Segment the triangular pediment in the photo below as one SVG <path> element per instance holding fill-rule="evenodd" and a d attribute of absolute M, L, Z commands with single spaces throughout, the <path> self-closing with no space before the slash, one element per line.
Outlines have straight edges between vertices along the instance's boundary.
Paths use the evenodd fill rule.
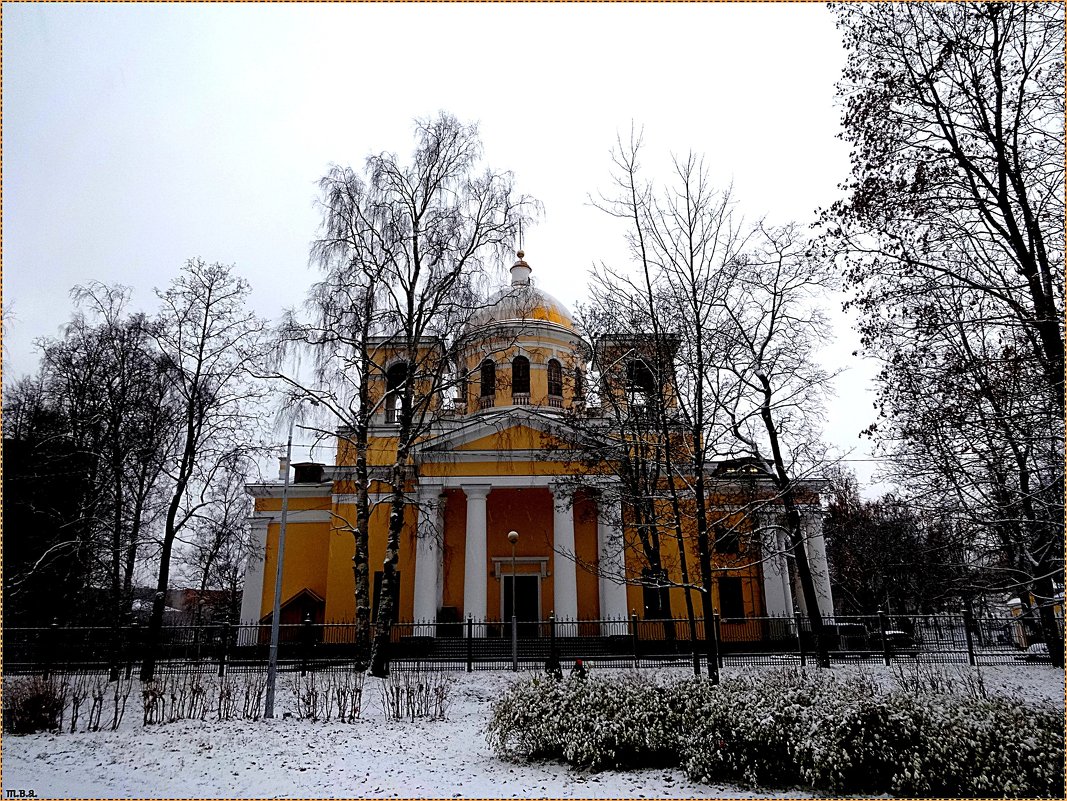
<path fill-rule="evenodd" d="M 420 444 L 418 450 L 424 454 L 455 452 L 535 452 L 546 455 L 554 451 L 570 451 L 580 436 L 561 416 L 551 416 L 532 410 L 508 409 L 477 416 Z"/>
<path fill-rule="evenodd" d="M 522 450 L 555 450 L 572 447 L 557 435 L 529 426 L 520 424 L 489 433 L 474 440 L 455 445 L 452 450 L 457 451 L 499 451 Z"/>

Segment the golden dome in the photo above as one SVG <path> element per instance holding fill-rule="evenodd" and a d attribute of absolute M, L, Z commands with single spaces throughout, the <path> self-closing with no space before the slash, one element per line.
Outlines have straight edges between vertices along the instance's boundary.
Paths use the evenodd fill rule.
<path fill-rule="evenodd" d="M 573 329 L 573 317 L 564 304 L 550 294 L 534 286 L 530 281 L 531 270 L 524 258 L 524 251 L 517 252 L 518 260 L 511 268 L 511 284 L 499 290 L 489 297 L 482 308 L 475 313 L 471 324 L 478 326 L 492 323 L 513 322 L 545 321 Z"/>

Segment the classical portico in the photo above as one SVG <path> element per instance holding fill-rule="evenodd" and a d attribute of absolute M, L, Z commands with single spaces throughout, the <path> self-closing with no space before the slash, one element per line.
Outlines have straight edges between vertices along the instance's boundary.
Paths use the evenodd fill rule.
<path fill-rule="evenodd" d="M 510 599 L 497 597 L 506 582 L 528 577 L 538 578 L 538 588 L 551 578 L 551 596 L 538 589 L 537 619 L 544 619 L 548 610 L 561 622 L 580 619 L 578 570 L 595 570 L 598 590 L 597 605 L 598 618 L 617 619 L 627 616 L 625 553 L 617 510 L 608 509 L 595 493 L 581 506 L 572 499 L 574 481 L 560 476 L 512 475 L 508 476 L 451 476 L 421 481 L 415 495 L 418 499 L 414 594 L 414 620 L 432 622 L 437 618 L 445 575 L 445 546 L 460 541 L 459 532 L 449 529 L 441 512 L 443 499 L 464 504 L 462 560 L 449 559 L 448 572 L 462 570 L 462 617 L 475 620 L 475 636 L 485 636 L 483 621 L 499 618 Z M 498 496 L 514 490 L 544 490 L 526 505 L 546 509 L 529 508 L 525 511 L 532 525 L 517 525 L 524 554 L 516 558 L 514 573 L 507 549 L 501 551 L 500 540 L 506 531 L 489 531 L 489 508 L 496 492 Z M 577 527 L 585 531 L 593 560 L 582 559 L 576 546 L 576 514 L 588 515 L 589 505 L 594 504 L 594 520 L 579 520 Z M 496 551 L 491 555 L 490 538 L 496 538 Z"/>

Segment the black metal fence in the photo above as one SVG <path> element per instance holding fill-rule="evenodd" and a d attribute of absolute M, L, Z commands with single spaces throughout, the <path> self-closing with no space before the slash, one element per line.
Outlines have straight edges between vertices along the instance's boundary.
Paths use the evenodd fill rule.
<path fill-rule="evenodd" d="M 698 619 L 692 629 L 687 620 L 641 620 L 634 616 L 628 619 L 584 621 L 554 620 L 518 623 L 514 651 L 510 621 L 467 621 L 451 623 L 404 622 L 391 626 L 391 662 L 398 670 L 429 664 L 440 670 L 508 669 L 515 659 L 522 670 L 542 670 L 554 655 L 566 670 L 576 660 L 606 667 L 648 667 L 691 661 L 694 648 L 701 656 L 716 652 L 721 666 L 749 664 L 804 664 L 813 659 L 815 647 L 809 619 L 799 616 L 713 620 L 713 627 Z M 1038 635 L 1021 620 L 941 614 L 924 616 L 835 617 L 824 621 L 824 634 L 832 663 L 955 662 L 976 665 L 1048 663 L 1047 652 L 1032 647 Z M 131 674 L 148 648 L 144 627 L 136 624 L 119 628 L 68 627 L 4 628 L 3 669 L 8 674 L 98 669 L 108 669 L 114 677 Z M 165 626 L 156 649 L 157 673 L 185 670 L 189 665 L 210 666 L 219 672 L 261 670 L 268 661 L 270 626 L 257 623 L 234 625 L 226 624 Z M 280 625 L 279 660 L 281 670 L 318 670 L 356 660 L 355 626 L 350 622 L 312 623 Z"/>

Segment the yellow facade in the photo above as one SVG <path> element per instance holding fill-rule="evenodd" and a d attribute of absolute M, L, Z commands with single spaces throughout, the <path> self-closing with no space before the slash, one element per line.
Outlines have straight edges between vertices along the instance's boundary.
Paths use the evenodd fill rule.
<path fill-rule="evenodd" d="M 506 615 L 513 575 L 516 613 L 521 619 L 544 620 L 554 613 L 561 619 L 595 620 L 647 614 L 641 549 L 634 545 L 630 511 L 608 501 L 612 470 L 592 468 L 569 458 L 568 415 L 584 402 L 581 393 L 590 349 L 575 332 L 569 312 L 562 304 L 528 284 L 529 267 L 519 257 L 511 287 L 500 291 L 479 314 L 459 360 L 467 378 L 452 405 L 446 399 L 435 400 L 436 424 L 413 448 L 398 566 L 400 576 L 399 621 L 501 620 Z M 283 622 L 290 602 L 326 621 L 348 622 L 355 617 L 353 560 L 354 484 L 347 478 L 355 461 L 352 444 L 339 436 L 334 467 L 291 485 L 282 594 Z M 385 345 L 374 350 L 381 371 L 371 394 L 381 402 L 371 427 L 368 460 L 372 468 L 371 499 L 374 504 L 369 533 L 371 575 L 382 569 L 390 508 L 387 467 L 395 461 L 397 441 L 387 382 L 396 355 Z M 790 594 L 790 578 L 772 575 L 761 559 L 758 537 L 748 537 L 737 553 L 716 554 L 715 566 L 720 576 L 740 579 L 740 606 L 744 617 L 793 611 L 779 608 Z M 282 482 L 251 485 L 265 558 L 249 567 L 242 616 L 264 620 L 273 607 Z M 671 530 L 661 532 L 662 560 L 672 578 L 678 580 L 679 549 Z M 693 529 L 687 525 L 683 533 L 690 577 L 700 575 Z M 528 361 L 529 391 L 517 391 L 512 370 L 518 356 Z M 670 590 L 671 616 L 685 617 L 684 590 Z M 722 510 L 738 504 L 728 488 L 716 500 Z M 495 384 L 491 393 L 481 387 L 490 360 Z M 431 358 L 439 344 L 429 341 L 418 355 Z M 520 535 L 513 551 L 507 536 L 511 530 Z M 724 511 L 718 515 L 728 526 L 737 523 Z M 715 597 L 715 606 L 725 608 L 726 599 Z"/>

